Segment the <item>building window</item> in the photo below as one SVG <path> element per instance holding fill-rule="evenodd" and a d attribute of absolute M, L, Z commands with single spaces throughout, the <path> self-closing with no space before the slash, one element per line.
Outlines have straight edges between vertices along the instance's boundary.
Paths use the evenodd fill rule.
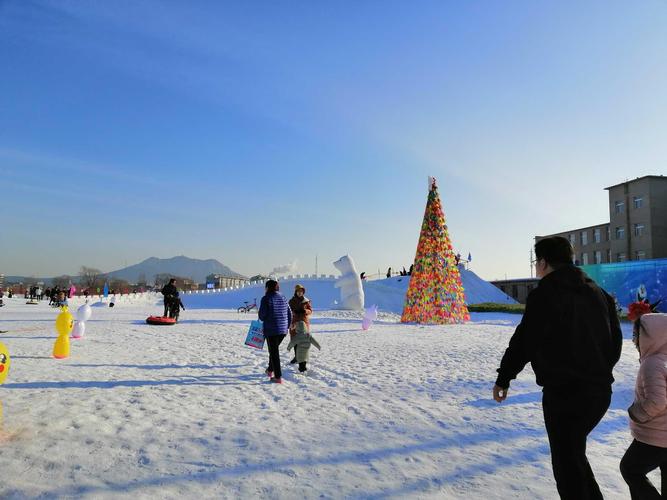
<path fill-rule="evenodd" d="M 625 262 L 626 260 L 626 254 L 624 253 L 618 253 L 617 256 L 617 262 Z"/>
<path fill-rule="evenodd" d="M 588 253 L 582 253 L 581 256 L 582 265 L 587 265 L 589 264 L 588 259 Z"/>
<path fill-rule="evenodd" d="M 623 214 L 624 212 L 624 205 L 625 205 L 623 201 L 616 201 L 614 205 L 615 214 Z"/>
<path fill-rule="evenodd" d="M 640 223 L 636 223 L 635 225 L 634 223 L 634 236 L 639 237 L 641 237 L 644 233 L 644 224 Z"/>
<path fill-rule="evenodd" d="M 570 244 L 574 246 L 576 242 L 576 235 L 574 234 L 569 234 L 569 236 L 568 238 L 570 242 Z"/>
<path fill-rule="evenodd" d="M 594 242 L 596 243 L 600 243 L 601 241 L 601 231 L 599 228 L 595 228 L 597 229 L 594 229 Z"/>
<path fill-rule="evenodd" d="M 643 197 L 641 196 L 636 196 L 634 197 L 633 198 L 633 205 L 635 209 L 638 209 L 642 207 L 643 205 Z"/>
<path fill-rule="evenodd" d="M 645 251 L 641 250 L 637 250 L 635 253 L 635 260 L 642 260 L 646 259 L 646 255 Z"/>
<path fill-rule="evenodd" d="M 611 235 L 610 228 L 610 227 L 607 227 L 606 230 L 606 241 L 610 241 L 611 238 L 610 233 Z"/>
<path fill-rule="evenodd" d="M 612 254 L 611 249 L 607 249 L 607 262 L 610 263 L 612 262 Z"/>
<path fill-rule="evenodd" d="M 624 239 L 624 227 L 616 227 L 615 233 L 617 241 L 618 240 Z"/>
<path fill-rule="evenodd" d="M 581 238 L 582 246 L 588 244 L 588 235 L 587 231 L 582 231 L 581 234 Z"/>
<path fill-rule="evenodd" d="M 594 258 L 595 264 L 599 264 L 602 263 L 602 252 L 598 250 L 599 251 L 595 251 L 594 256 Z"/>

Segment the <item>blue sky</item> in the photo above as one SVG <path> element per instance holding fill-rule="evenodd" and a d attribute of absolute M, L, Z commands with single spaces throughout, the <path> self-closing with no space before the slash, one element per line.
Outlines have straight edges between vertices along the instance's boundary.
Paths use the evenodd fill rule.
<path fill-rule="evenodd" d="M 75 274 L 82 264 L 111 271 L 153 256 L 215 258 L 241 273 L 255 274 L 296 260 L 299 272 L 313 273 L 317 253 L 320 272 L 334 272 L 331 262 L 349 252 L 366 273 L 409 265 L 414 256 L 427 193 L 427 175 L 437 177 L 453 244 L 462 254 L 473 253 L 472 269 L 486 279 L 528 276 L 532 237 L 608 221 L 606 186 L 642 175 L 666 173 L 667 87 L 667 1 L 594 1 L 244 2 L 116 1 L 112 2 L 0 0 L 0 187 L 2 210 L 0 273 L 44 276 Z"/>

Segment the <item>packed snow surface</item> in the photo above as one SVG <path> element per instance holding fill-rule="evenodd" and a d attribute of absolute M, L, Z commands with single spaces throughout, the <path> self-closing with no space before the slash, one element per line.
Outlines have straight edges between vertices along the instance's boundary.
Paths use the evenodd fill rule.
<path fill-rule="evenodd" d="M 520 315 L 474 314 L 470 324 L 432 327 L 399 324 L 397 314 L 381 313 L 369 331 L 361 331 L 361 313 L 320 310 L 313 315 L 312 328 L 323 348 L 312 352 L 308 376 L 298 375 L 283 349 L 284 385 L 270 384 L 264 374 L 268 354 L 243 345 L 253 315 L 220 309 L 187 309 L 176 326 L 148 326 L 144 318 L 162 311 L 154 298 L 119 300 L 115 308 L 95 307 L 83 340 L 72 340 L 70 359 L 51 359 L 56 311 L 43 303 L 33 306 L 16 297 L 0 310 L 0 329 L 9 331 L 0 336 L 12 355 L 11 371 L 0 393 L 3 409 L 0 497 L 154 498 L 411 498 L 550 499 L 557 498 L 541 410 L 541 394 L 528 367 L 513 384 L 507 401 L 498 406 L 490 397 L 496 368 Z M 618 461 L 631 441 L 625 409 L 630 405 L 638 358 L 627 330 L 623 356 L 615 372 L 616 380 L 611 409 L 589 439 L 589 458 L 606 499 L 628 498 L 628 491 L 618 471 Z"/>

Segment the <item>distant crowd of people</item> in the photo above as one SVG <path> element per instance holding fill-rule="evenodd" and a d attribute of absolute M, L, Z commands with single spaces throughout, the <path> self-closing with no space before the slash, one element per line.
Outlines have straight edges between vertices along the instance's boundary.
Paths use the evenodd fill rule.
<path fill-rule="evenodd" d="M 40 286 L 35 285 L 28 288 L 25 293 L 25 298 L 30 301 L 41 301 L 48 298 L 50 306 L 59 307 L 66 304 L 67 299 L 71 297 L 69 289 L 64 290 L 57 286 L 43 290 Z"/>
<path fill-rule="evenodd" d="M 414 268 L 414 264 L 409 267 L 408 271 L 404 266 L 399 272 L 394 272 L 390 266 L 385 275 L 387 279 L 393 276 L 411 276 Z M 366 272 L 361 272 L 360 277 L 362 281 L 368 278 Z"/>
<path fill-rule="evenodd" d="M 401 270 L 397 272 L 392 269 L 392 267 L 389 267 L 385 275 L 387 279 L 393 276 L 412 276 L 414 268 L 414 264 L 412 264 L 407 271 L 404 265 Z M 464 263 L 468 261 L 462 260 L 461 253 L 457 253 L 454 258 L 454 262 L 456 266 L 460 266 L 462 262 Z M 360 276 L 362 280 L 366 279 L 367 277 L 365 272 L 362 272 Z"/>
<path fill-rule="evenodd" d="M 75 296 L 83 296 L 87 298 L 91 295 L 100 295 L 104 292 L 101 288 L 93 289 L 88 288 L 76 289 L 72 286 L 68 287 L 64 287 L 56 286 L 43 288 L 39 285 L 28 286 L 24 290 L 22 285 L 11 285 L 4 290 L 0 288 L 0 292 L 7 295 L 7 298 L 12 298 L 16 293 L 23 294 L 25 299 L 41 301 L 52 297 L 56 293 L 63 292 L 67 298 L 71 298 Z M 139 293 L 147 291 L 143 288 L 131 290 L 116 289 L 112 288 L 107 291 L 109 295 L 126 295 Z M 19 288 L 19 292 L 15 292 L 14 288 Z"/>
<path fill-rule="evenodd" d="M 391 267 L 389 267 L 386 274 L 386 278 L 390 278 L 395 275 L 402 276 L 411 276 L 413 272 L 414 268 L 414 264 L 412 264 L 407 271 L 403 265 L 403 269 L 397 272 L 394 272 Z"/>

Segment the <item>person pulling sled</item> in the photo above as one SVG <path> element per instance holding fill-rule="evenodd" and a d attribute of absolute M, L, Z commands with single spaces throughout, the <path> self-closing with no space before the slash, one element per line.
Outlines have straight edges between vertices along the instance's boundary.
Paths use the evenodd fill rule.
<path fill-rule="evenodd" d="M 167 308 L 168 312 L 168 317 L 174 319 L 178 321 L 181 309 L 186 310 L 177 292 L 175 296 L 170 297 Z"/>
<path fill-rule="evenodd" d="M 163 317 L 171 317 L 168 314 L 170 310 L 171 299 L 174 297 L 178 297 L 178 291 L 175 285 L 175 279 L 171 278 L 167 284 L 162 288 L 161 292 L 164 297 L 163 301 L 164 305 L 164 310 Z"/>

